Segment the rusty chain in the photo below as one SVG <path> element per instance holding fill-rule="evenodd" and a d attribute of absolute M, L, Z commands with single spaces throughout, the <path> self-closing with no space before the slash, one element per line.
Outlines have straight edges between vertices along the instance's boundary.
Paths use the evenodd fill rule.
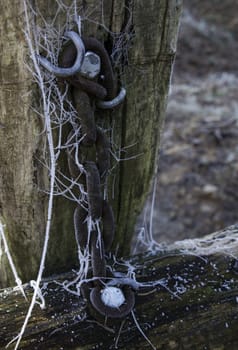
<path fill-rule="evenodd" d="M 102 196 L 107 184 L 107 180 L 110 164 L 110 143 L 103 129 L 95 124 L 95 108 L 111 109 L 123 101 L 125 97 L 125 89 L 121 89 L 117 96 L 116 81 L 109 56 L 103 45 L 95 38 L 81 38 L 74 32 L 68 32 L 67 36 L 72 40 L 63 48 L 60 59 L 61 68 L 52 66 L 45 58 L 38 59 L 42 65 L 56 76 L 63 77 L 72 87 L 73 104 L 77 112 L 76 122 L 67 139 L 67 155 L 69 172 L 73 180 L 82 186 L 86 199 L 83 203 L 79 202 L 74 210 L 74 224 L 76 240 L 82 250 L 89 246 L 91 258 L 91 266 L 87 278 L 93 277 L 91 282 L 83 283 L 82 290 L 84 297 L 90 302 L 92 307 L 102 316 L 112 318 L 124 318 L 132 311 L 135 301 L 135 294 L 131 283 L 120 283 L 120 279 L 117 279 L 116 286 L 107 282 L 113 279 L 113 274 L 107 268 L 105 254 L 109 252 L 114 238 L 114 217 L 111 204 Z M 80 67 L 77 61 L 81 62 Z"/>

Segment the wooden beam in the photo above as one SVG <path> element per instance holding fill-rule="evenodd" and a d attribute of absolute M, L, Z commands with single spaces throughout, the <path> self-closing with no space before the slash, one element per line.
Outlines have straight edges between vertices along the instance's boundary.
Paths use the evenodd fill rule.
<path fill-rule="evenodd" d="M 237 261 L 238 245 L 238 225 L 234 225 L 221 232 L 217 232 L 202 239 L 177 242 L 171 246 L 165 248 L 155 254 L 145 254 L 129 258 L 127 261 L 134 266 L 137 281 L 149 283 L 153 282 L 157 284 L 153 292 L 147 295 L 140 295 L 140 289 L 137 293 L 136 302 L 133 314 L 126 319 L 119 335 L 121 321 L 97 320 L 90 314 L 86 304 L 82 298 L 68 293 L 59 285 L 63 280 L 72 280 L 75 276 L 71 273 L 48 279 L 43 282 L 43 291 L 47 307 L 42 311 L 39 306 L 35 307 L 20 347 L 22 349 L 48 349 L 52 350 L 67 349 L 114 349 L 116 343 L 118 349 L 150 349 L 148 341 L 142 336 L 135 323 L 134 316 L 145 334 L 150 340 L 156 349 L 236 349 L 238 345 L 237 318 L 238 300 L 238 265 Z M 0 327 L 0 348 L 3 349 L 10 340 L 17 335 L 23 323 L 29 305 L 18 291 L 11 289 L 1 290 Z M 32 288 L 26 285 L 25 290 L 29 300 L 32 295 Z M 9 345 L 9 349 L 14 349 L 13 345 Z"/>

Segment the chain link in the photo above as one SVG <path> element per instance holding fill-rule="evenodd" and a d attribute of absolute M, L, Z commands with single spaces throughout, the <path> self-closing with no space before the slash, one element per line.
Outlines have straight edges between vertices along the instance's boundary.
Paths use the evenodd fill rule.
<path fill-rule="evenodd" d="M 50 69 L 56 76 L 63 77 L 72 86 L 72 97 L 74 106 L 77 112 L 76 122 L 67 139 L 67 155 L 69 171 L 73 181 L 81 185 L 86 197 L 86 201 L 79 201 L 74 212 L 74 225 L 76 240 L 82 250 L 89 246 L 91 258 L 91 270 L 87 273 L 93 277 L 93 282 L 82 284 L 82 290 L 84 295 L 99 314 L 105 317 L 116 318 L 124 318 L 132 311 L 135 301 L 135 295 L 130 285 L 118 283 L 114 286 L 107 284 L 108 279 L 113 279 L 113 273 L 108 271 L 106 263 L 105 252 L 109 252 L 113 243 L 115 227 L 113 211 L 111 205 L 103 196 L 106 187 L 108 174 L 110 166 L 110 143 L 104 132 L 95 122 L 95 106 L 106 109 L 113 108 L 124 100 L 126 91 L 122 89 L 116 96 L 116 81 L 108 53 L 102 44 L 96 38 L 76 38 L 76 33 L 71 33 L 71 41 L 63 48 L 60 59 L 61 68 L 56 67 Z M 75 67 L 76 62 L 80 56 L 79 49 L 76 44 L 82 40 L 84 47 L 82 51 L 83 58 L 81 67 L 77 67 L 77 71 L 70 75 L 65 73 L 69 72 L 71 67 Z M 46 60 L 41 58 L 40 62 L 45 68 L 49 67 Z M 62 69 L 65 74 L 57 74 Z M 94 154 L 93 160 L 89 154 Z"/>

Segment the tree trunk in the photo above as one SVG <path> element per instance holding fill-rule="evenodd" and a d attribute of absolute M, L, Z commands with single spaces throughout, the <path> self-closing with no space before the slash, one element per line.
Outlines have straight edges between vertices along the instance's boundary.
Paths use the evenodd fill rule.
<path fill-rule="evenodd" d="M 110 194 L 113 198 L 117 229 L 114 247 L 121 254 L 128 253 L 136 217 L 141 210 L 155 170 L 157 162 L 161 128 L 163 122 L 172 65 L 175 53 L 179 14 L 181 9 L 181 0 L 114 1 L 80 0 L 77 3 L 82 20 L 83 35 L 88 36 L 92 35 L 104 42 L 109 51 L 112 47 L 114 55 L 118 47 L 120 56 L 113 55 L 118 79 L 127 90 L 127 97 L 123 107 L 105 117 L 109 120 L 104 125 L 113 131 L 113 142 L 122 150 L 128 150 L 124 157 L 133 159 L 120 162 L 112 173 Z M 35 278 L 38 269 L 44 238 L 48 197 L 47 192 L 49 183 L 48 170 L 41 165 L 46 145 L 46 135 L 42 133 L 43 127 L 35 109 L 39 109 L 40 96 L 38 86 L 33 82 L 32 74 L 27 68 L 25 62 L 30 62 L 29 51 L 23 32 L 25 28 L 24 1 L 14 0 L 10 2 L 0 2 L 0 43 L 1 47 L 0 70 L 1 76 L 0 99 L 0 132 L 1 136 L 0 155 L 0 212 L 1 222 L 5 224 L 5 230 L 9 247 L 21 278 L 25 281 Z M 62 197 L 54 197 L 53 217 L 46 268 L 48 274 L 65 271 L 76 265 L 77 257 L 72 221 L 74 204 Z M 43 17 L 48 24 L 54 22 L 56 29 L 72 19 L 67 18 L 63 6 L 58 12 L 59 2 L 50 0 L 27 1 L 36 14 L 29 19 L 36 25 L 45 25 Z M 0 280 L 2 287 L 13 283 L 11 272 L 5 254 L 1 259 Z M 122 34 L 111 36 L 105 28 L 109 28 L 111 32 Z M 73 2 L 68 0 L 63 3 L 69 5 Z"/>
<path fill-rule="evenodd" d="M 236 257 L 238 252 L 238 225 L 233 226 L 201 239 L 178 242 L 155 255 L 138 256 L 130 259 L 130 264 L 136 267 L 135 274 L 137 281 L 154 282 L 156 286 L 152 288 L 153 292 L 147 295 L 140 295 L 140 289 L 136 292 L 137 296 L 134 313 L 139 325 L 155 349 L 224 349 L 235 350 L 238 346 L 237 320 L 238 284 L 237 278 L 238 266 Z M 42 310 L 36 307 L 21 343 L 21 349 L 46 349 L 50 350 L 69 349 L 146 349 L 153 348 L 140 333 L 131 314 L 126 320 L 119 336 L 120 322 L 109 322 L 105 320 L 96 320 L 89 315 L 82 299 L 68 293 L 56 283 L 66 280 L 70 281 L 73 277 L 71 273 L 58 278 L 45 281 L 47 287 L 45 295 L 46 301 L 46 308 Z M 1 293 L 0 327 L 1 331 L 0 344 L 1 349 L 18 333 L 29 305 L 18 292 L 8 289 Z M 31 289 L 26 285 L 27 296 L 31 296 Z M 9 349 L 13 348 L 12 344 Z"/>

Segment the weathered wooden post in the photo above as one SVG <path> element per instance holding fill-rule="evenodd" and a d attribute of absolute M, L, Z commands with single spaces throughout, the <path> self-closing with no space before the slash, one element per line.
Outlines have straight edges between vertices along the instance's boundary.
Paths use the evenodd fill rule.
<path fill-rule="evenodd" d="M 129 252 L 131 239 L 136 218 L 143 206 L 157 163 L 160 135 L 164 117 L 172 64 L 175 55 L 178 24 L 182 1 L 174 0 L 146 1 L 126 1 L 124 5 L 121 1 L 75 1 L 82 19 L 83 35 L 98 37 L 113 55 L 119 82 L 127 89 L 127 96 L 122 108 L 105 115 L 105 125 L 112 130 L 115 150 L 121 149 L 119 157 L 127 159 L 118 163 L 111 175 L 110 199 L 113 200 L 116 219 L 116 235 L 114 247 L 121 255 Z M 33 81 L 32 72 L 27 69 L 26 62 L 31 66 L 28 47 L 24 33 L 26 22 L 24 11 L 24 2 L 19 0 L 0 5 L 1 13 L 0 30 L 1 56 L 0 121 L 5 126 L 0 128 L 1 137 L 0 154 L 0 212 L 1 220 L 4 225 L 9 247 L 21 278 L 25 281 L 35 278 L 39 265 L 44 238 L 47 215 L 49 180 L 49 171 L 41 165 L 48 156 L 46 149 L 46 135 L 41 131 L 45 128 L 35 110 L 41 112 L 39 107 L 40 93 L 37 84 Z M 77 258 L 72 219 L 73 211 L 72 203 L 64 198 L 54 196 L 53 213 L 46 267 L 47 274 L 68 270 L 77 264 Z M 39 26 L 43 27 L 55 20 L 55 28 L 63 28 L 67 20 L 67 6 L 72 5 L 70 1 L 65 1 L 65 7 L 61 4 L 57 20 L 55 17 L 59 8 L 58 1 L 25 2 L 29 9 L 30 22 L 35 28 Z M 4 286 L 14 283 L 5 254 L 1 258 L 0 283 Z M 62 164 L 58 164 L 56 171 L 64 171 Z"/>

